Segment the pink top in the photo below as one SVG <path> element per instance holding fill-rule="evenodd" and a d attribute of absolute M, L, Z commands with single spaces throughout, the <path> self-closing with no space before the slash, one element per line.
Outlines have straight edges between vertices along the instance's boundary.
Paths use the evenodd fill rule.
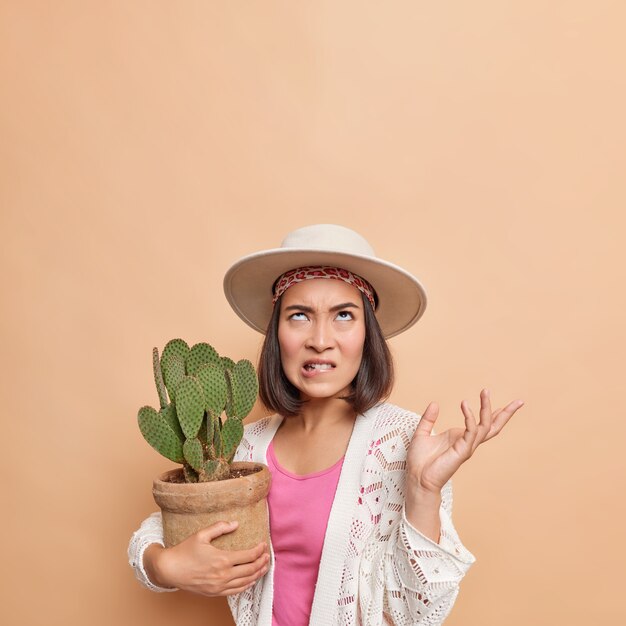
<path fill-rule="evenodd" d="M 343 457 L 331 467 L 322 471 L 304 475 L 294 474 L 278 465 L 271 441 L 266 454 L 272 481 L 268 499 L 271 538 L 275 557 L 273 616 L 273 626 L 308 626 L 327 523 L 343 463 Z"/>

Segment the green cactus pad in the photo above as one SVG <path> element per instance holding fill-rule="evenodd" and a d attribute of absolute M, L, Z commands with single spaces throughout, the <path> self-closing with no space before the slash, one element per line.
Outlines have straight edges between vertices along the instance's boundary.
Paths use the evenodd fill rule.
<path fill-rule="evenodd" d="M 183 359 L 179 356 L 172 354 L 161 357 L 161 366 L 166 387 L 170 397 L 173 401 L 175 397 L 175 390 L 180 382 L 185 377 L 185 364 Z"/>
<path fill-rule="evenodd" d="M 193 346 L 186 357 L 186 362 L 187 374 L 194 375 L 206 364 L 211 363 L 218 365 L 221 365 L 221 361 L 220 357 L 214 348 L 207 343 L 198 343 Z"/>
<path fill-rule="evenodd" d="M 205 407 L 214 417 L 219 415 L 223 412 L 227 397 L 227 384 L 224 372 L 221 366 L 212 364 L 206 364 L 197 372 L 197 377 L 201 384 L 203 389 L 205 400 Z"/>
<path fill-rule="evenodd" d="M 185 362 L 190 349 L 188 345 L 184 340 L 178 338 L 172 340 L 167 343 L 163 350 L 162 354 L 161 361 L 167 357 L 176 356 L 180 358 Z"/>
<path fill-rule="evenodd" d="M 234 368 L 236 364 L 233 360 L 228 357 L 221 357 L 222 364 L 225 372 L 227 383 L 227 400 L 224 409 L 228 417 L 232 415 L 232 390 L 230 380 L 228 373 L 230 371 Z"/>
<path fill-rule="evenodd" d="M 231 358 L 227 357 L 221 357 L 221 361 L 224 368 L 225 369 L 233 369 L 236 364 Z"/>
<path fill-rule="evenodd" d="M 168 405 L 168 397 L 162 373 L 158 350 L 155 346 L 153 349 L 153 371 L 155 383 L 159 397 L 160 406 L 162 408 Z"/>
<path fill-rule="evenodd" d="M 230 418 L 223 424 L 222 435 L 223 448 L 222 452 L 224 457 L 230 462 L 243 436 L 244 428 L 241 420 L 236 418 Z"/>
<path fill-rule="evenodd" d="M 139 427 L 143 436 L 154 449 L 165 457 L 177 463 L 183 463 L 184 459 L 183 452 L 183 447 L 179 438 L 170 426 L 165 417 L 156 412 L 152 407 L 144 406 L 138 411 L 138 419 Z"/>
<path fill-rule="evenodd" d="M 218 417 L 217 423 L 214 428 L 213 446 L 214 450 L 214 457 L 218 458 L 222 456 L 222 446 L 221 427 L 219 426 L 220 422 Z"/>
<path fill-rule="evenodd" d="M 204 470 L 208 476 L 212 476 L 215 472 L 217 469 L 219 464 L 217 460 L 207 460 L 204 465 Z"/>
<path fill-rule="evenodd" d="M 201 443 L 205 445 L 207 444 L 207 419 L 209 419 L 206 413 L 205 413 L 199 430 L 197 436 Z"/>
<path fill-rule="evenodd" d="M 170 404 L 160 410 L 159 413 L 161 415 L 166 419 L 171 428 L 176 434 L 180 440 L 182 444 L 185 440 L 185 437 L 178 420 L 175 407 L 173 404 Z"/>
<path fill-rule="evenodd" d="M 213 416 L 209 413 L 207 416 L 207 420 L 206 424 L 207 428 L 206 435 L 206 442 L 210 447 L 210 451 L 213 450 L 213 442 L 216 425 L 216 421 L 220 418 Z M 209 452 L 209 458 L 211 458 L 211 454 Z"/>
<path fill-rule="evenodd" d="M 215 448 L 213 441 L 212 441 L 207 445 L 206 449 L 206 453 L 205 455 L 207 459 L 216 459 Z"/>
<path fill-rule="evenodd" d="M 219 418 L 213 416 L 209 413 L 206 413 L 200 430 L 197 436 L 206 447 L 207 453 L 207 458 L 215 458 L 214 449 L 214 436 L 216 425 L 215 427 L 216 422 Z"/>
<path fill-rule="evenodd" d="M 230 468 L 228 464 L 222 460 L 210 460 L 205 463 L 204 467 L 204 471 L 206 476 L 206 481 L 213 480 L 218 480 L 226 478 L 230 475 Z"/>
<path fill-rule="evenodd" d="M 180 382 L 176 388 L 175 396 L 176 410 L 179 422 L 187 439 L 191 439 L 196 437 L 200 428 L 204 414 L 204 394 L 201 385 L 195 377 L 185 376 Z"/>
<path fill-rule="evenodd" d="M 241 359 L 232 370 L 228 370 L 227 374 L 229 378 L 232 396 L 232 404 L 229 408 L 231 413 L 226 412 L 228 417 L 236 417 L 241 419 L 248 415 L 255 403 L 258 393 L 258 382 L 255 370 L 251 362 L 246 359 Z"/>
<path fill-rule="evenodd" d="M 191 439 L 187 439 L 183 445 L 183 449 L 184 457 L 194 470 L 199 471 L 202 469 L 204 461 L 202 443 L 196 438 Z"/>

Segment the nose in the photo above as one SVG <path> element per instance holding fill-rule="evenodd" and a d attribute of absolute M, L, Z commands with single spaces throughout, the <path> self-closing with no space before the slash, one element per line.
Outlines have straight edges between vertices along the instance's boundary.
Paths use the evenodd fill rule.
<path fill-rule="evenodd" d="M 310 333 L 305 342 L 305 347 L 314 349 L 318 352 L 321 352 L 333 346 L 334 340 L 330 324 L 322 320 L 317 319 L 312 325 Z"/>

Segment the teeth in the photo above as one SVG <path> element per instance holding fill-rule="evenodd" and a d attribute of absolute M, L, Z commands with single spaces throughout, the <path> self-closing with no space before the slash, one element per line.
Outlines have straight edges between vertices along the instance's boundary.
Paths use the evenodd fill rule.
<path fill-rule="evenodd" d="M 305 367 L 310 370 L 315 369 L 321 369 L 325 370 L 332 369 L 333 366 L 330 364 L 307 364 Z"/>

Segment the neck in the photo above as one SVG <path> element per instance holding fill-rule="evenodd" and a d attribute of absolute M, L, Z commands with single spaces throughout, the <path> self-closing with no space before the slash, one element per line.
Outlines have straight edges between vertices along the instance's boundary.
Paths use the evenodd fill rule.
<path fill-rule="evenodd" d="M 346 422 L 354 423 L 356 416 L 355 412 L 347 402 L 336 397 L 330 398 L 305 398 L 306 401 L 298 415 L 290 419 L 302 429 L 306 432 L 311 432 L 339 425 Z"/>

